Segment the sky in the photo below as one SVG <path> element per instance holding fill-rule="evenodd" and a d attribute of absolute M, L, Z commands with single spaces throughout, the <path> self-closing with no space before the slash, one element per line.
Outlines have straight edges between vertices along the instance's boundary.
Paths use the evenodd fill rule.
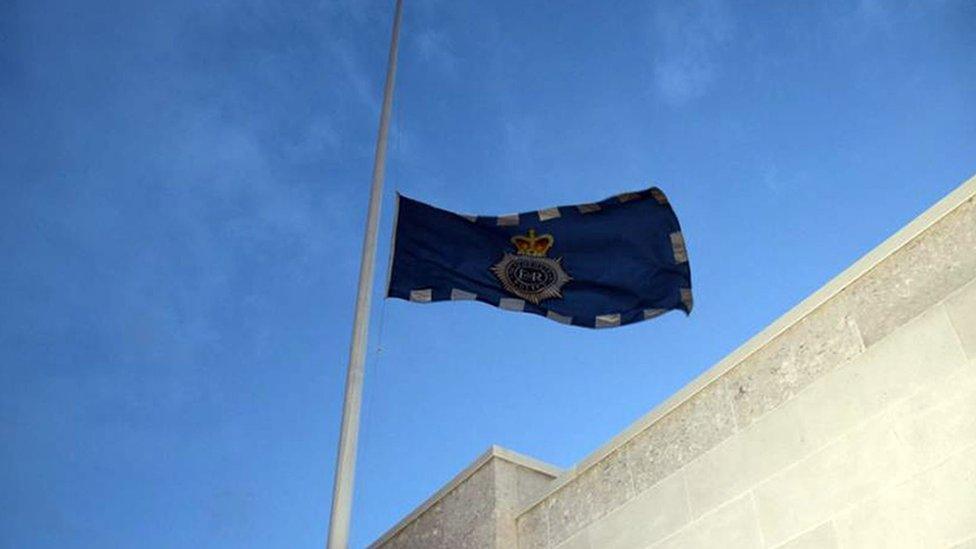
<path fill-rule="evenodd" d="M 0 16 L 0 546 L 21 548 L 322 547 L 326 536 L 358 265 L 392 12 L 391 0 L 205 1 L 1 0 Z M 352 525 L 352 547 L 368 545 L 494 443 L 565 468 L 579 461 L 721 359 L 976 172 L 976 4 L 970 0 L 919 1 L 841 0 L 810 3 L 703 0 L 592 2 L 406 0 L 377 271 L 385 272 L 395 191 L 454 211 L 493 215 L 585 202 L 654 184 L 666 191 L 682 223 L 692 270 L 696 309 L 610 330 L 587 330 L 473 303 L 416 304 L 382 300 L 382 279 L 375 287 Z"/>

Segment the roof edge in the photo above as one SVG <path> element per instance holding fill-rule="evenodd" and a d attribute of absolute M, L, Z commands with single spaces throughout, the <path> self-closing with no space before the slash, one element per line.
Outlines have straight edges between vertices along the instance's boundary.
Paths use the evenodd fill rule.
<path fill-rule="evenodd" d="M 379 547 L 395 536 L 402 530 L 479 470 L 493 458 L 503 460 L 536 471 L 557 479 L 564 471 L 553 465 L 497 445 L 491 445 L 488 449 L 437 491 L 368 546 L 371 549 Z"/>

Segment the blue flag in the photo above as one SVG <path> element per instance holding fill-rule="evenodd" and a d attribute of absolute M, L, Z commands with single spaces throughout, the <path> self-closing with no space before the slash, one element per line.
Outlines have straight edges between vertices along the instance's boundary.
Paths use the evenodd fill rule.
<path fill-rule="evenodd" d="M 686 248 L 677 218 L 663 192 L 654 187 L 643 191 L 618 195 L 600 202 L 560 207 L 503 216 L 472 216 L 456 214 L 398 195 L 397 217 L 388 296 L 418 302 L 477 300 L 506 310 L 534 313 L 565 324 L 594 328 L 613 327 L 650 319 L 675 308 L 690 313 L 692 306 L 690 271 Z"/>

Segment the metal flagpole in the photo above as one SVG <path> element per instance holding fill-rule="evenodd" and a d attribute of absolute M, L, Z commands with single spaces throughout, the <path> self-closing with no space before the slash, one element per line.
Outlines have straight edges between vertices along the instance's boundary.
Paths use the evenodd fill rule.
<path fill-rule="evenodd" d="M 379 128 L 376 146 L 366 228 L 364 237 L 357 297 L 348 367 L 329 530 L 328 549 L 347 549 L 348 542 L 363 381 L 372 288 L 373 284 L 379 217 L 385 168 L 387 138 L 393 95 L 402 7 L 402 0 L 396 0 L 395 10 Z"/>

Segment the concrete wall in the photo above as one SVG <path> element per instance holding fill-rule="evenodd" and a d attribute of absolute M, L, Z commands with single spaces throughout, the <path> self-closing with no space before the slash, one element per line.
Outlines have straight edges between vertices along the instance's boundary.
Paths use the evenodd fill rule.
<path fill-rule="evenodd" d="M 517 518 L 519 547 L 575 549 L 706 547 L 790 548 L 811 547 L 976 547 L 976 200 L 976 183 L 973 179 L 687 388 L 554 482 L 550 489 L 522 511 Z"/>
<path fill-rule="evenodd" d="M 497 547 L 530 549 L 697 548 L 976 548 L 976 182 L 973 178 L 689 385 L 570 470 L 551 481 L 552 467 L 524 462 L 483 458 L 438 494 L 376 543 L 383 547 Z M 519 473 L 533 475 L 526 489 L 516 488 Z"/>
<path fill-rule="evenodd" d="M 373 544 L 374 548 L 397 549 L 512 548 L 517 546 L 515 520 L 517 511 L 542 492 L 561 471 L 552 466 L 494 445 L 437 493 Z"/>

